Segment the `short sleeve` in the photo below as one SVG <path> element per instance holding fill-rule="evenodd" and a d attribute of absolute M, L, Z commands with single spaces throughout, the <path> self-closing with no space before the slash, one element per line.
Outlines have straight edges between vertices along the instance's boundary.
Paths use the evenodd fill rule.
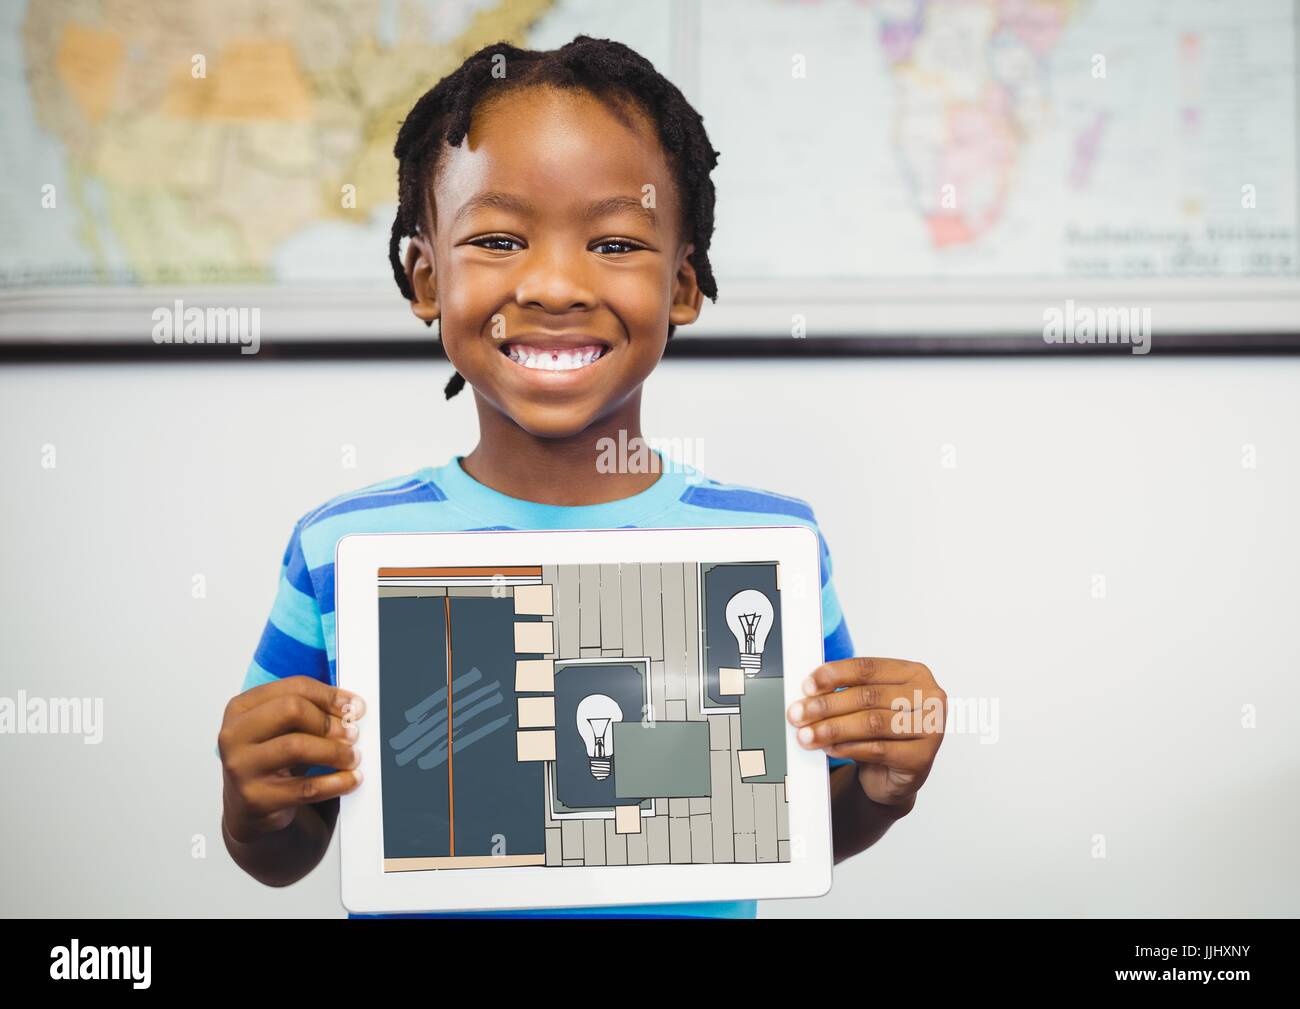
<path fill-rule="evenodd" d="M 329 684 L 331 679 L 319 603 L 314 590 L 301 544 L 301 523 L 296 523 L 282 558 L 278 586 L 272 608 L 244 680 L 242 690 L 289 676 L 305 675 Z"/>
<path fill-rule="evenodd" d="M 824 537 L 819 530 L 818 537 L 821 554 L 821 585 L 822 619 L 824 636 L 824 661 L 831 661 L 854 656 L 854 646 L 833 580 L 833 564 L 830 552 Z"/>
<path fill-rule="evenodd" d="M 276 595 L 267 621 L 241 687 L 241 693 L 260 685 L 294 675 L 309 676 L 329 684 L 331 680 L 320 610 L 301 545 L 301 523 L 296 523 L 282 558 Z M 334 768 L 312 765 L 305 773 L 310 776 L 328 773 Z"/>
<path fill-rule="evenodd" d="M 824 661 L 833 661 L 854 656 L 854 647 L 833 581 L 833 565 L 830 552 L 825 540 L 819 529 L 818 534 L 821 558 L 821 592 L 824 639 Z M 831 769 L 836 767 L 854 763 L 851 759 L 828 756 L 828 762 Z"/>

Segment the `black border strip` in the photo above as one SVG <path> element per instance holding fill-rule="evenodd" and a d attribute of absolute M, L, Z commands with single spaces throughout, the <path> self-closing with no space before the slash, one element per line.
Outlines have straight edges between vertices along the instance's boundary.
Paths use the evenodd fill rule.
<path fill-rule="evenodd" d="M 763 338 L 679 336 L 668 342 L 665 358 L 693 358 L 906 357 L 981 357 L 1022 356 L 1042 358 L 1121 354 L 1126 356 L 1300 354 L 1299 331 L 1282 333 L 1202 334 L 1169 335 L 1153 338 L 1149 355 L 1135 355 L 1127 344 L 1046 344 L 1039 336 L 996 337 L 964 336 Z M 292 341 L 279 343 L 263 338 L 258 354 L 243 355 L 238 344 L 155 344 L 151 342 L 58 344 L 48 342 L 0 343 L 0 364 L 191 362 L 197 360 L 419 360 L 446 361 L 438 339 L 423 340 L 357 339 L 333 341 Z"/>

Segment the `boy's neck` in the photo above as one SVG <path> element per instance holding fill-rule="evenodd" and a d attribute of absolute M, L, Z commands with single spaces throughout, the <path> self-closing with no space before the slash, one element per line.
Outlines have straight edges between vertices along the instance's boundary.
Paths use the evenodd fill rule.
<path fill-rule="evenodd" d="M 560 439 L 532 436 L 494 406 L 476 396 L 480 426 L 480 439 L 474 450 L 462 459 L 462 469 L 479 483 L 510 497 L 547 505 L 576 506 L 599 504 L 631 497 L 651 487 L 660 478 L 657 472 L 623 472 L 627 467 L 617 467 L 615 472 L 602 472 L 598 467 L 601 439 L 610 437 L 615 445 L 637 445 L 633 440 L 641 437 L 639 388 L 618 410 L 571 437 Z"/>

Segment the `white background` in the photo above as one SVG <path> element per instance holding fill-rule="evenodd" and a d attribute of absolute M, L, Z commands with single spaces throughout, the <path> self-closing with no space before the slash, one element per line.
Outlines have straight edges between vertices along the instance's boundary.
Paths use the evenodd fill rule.
<path fill-rule="evenodd" d="M 834 890 L 822 900 L 760 903 L 761 916 L 1103 915 L 1296 915 L 1300 902 L 1295 840 L 1300 831 L 1299 644 L 1300 359 L 1159 357 L 1103 359 L 666 361 L 646 387 L 646 433 L 703 440 L 702 468 L 713 477 L 803 497 L 813 504 L 834 557 L 836 581 L 858 652 L 926 661 L 950 696 L 997 700 L 999 741 L 951 734 L 913 811 L 876 846 L 837 867 Z M 469 451 L 477 435 L 469 394 L 443 402 L 446 363 L 282 363 L 245 359 L 226 364 L 11 366 L 0 370 L 0 695 L 103 696 L 105 741 L 92 747 L 73 737 L 0 736 L 0 913 L 8 915 L 340 915 L 337 840 L 316 871 L 287 890 L 268 889 L 244 875 L 223 851 L 219 826 L 222 776 L 213 748 L 224 703 L 238 690 L 273 600 L 281 556 L 295 519 L 331 495 Z M 43 444 L 57 446 L 57 470 L 40 468 Z M 1242 444 L 1256 445 L 1258 469 L 1242 469 Z M 207 576 L 207 599 L 191 598 L 193 574 Z M 341 468 L 342 445 L 356 445 L 357 469 Z M 1258 728 L 1241 728 L 1242 705 L 1256 706 Z M 192 859 L 192 835 L 206 836 L 207 859 Z M 1093 574 L 1106 576 L 1107 598 L 1092 599 Z M 1091 857 L 1095 834 L 1106 835 L 1106 859 Z M 955 446 L 957 468 L 942 468 L 943 445 Z"/>

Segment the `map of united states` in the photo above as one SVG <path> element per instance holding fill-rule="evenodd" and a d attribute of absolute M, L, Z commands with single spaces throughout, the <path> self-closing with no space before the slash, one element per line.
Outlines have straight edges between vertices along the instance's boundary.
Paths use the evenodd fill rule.
<path fill-rule="evenodd" d="M 503 38 L 519 38 L 551 5 L 550 0 L 443 5 L 444 11 L 461 14 L 454 37 L 438 42 L 430 11 L 418 5 L 287 0 L 270 5 L 245 1 L 160 5 L 141 0 L 94 0 L 74 6 L 30 3 L 21 27 L 31 100 L 38 123 L 64 145 L 70 190 L 65 196 L 81 212 L 81 237 L 102 275 L 107 275 L 105 222 L 86 203 L 86 185 L 93 181 L 104 194 L 107 225 L 139 283 L 258 282 L 273 280 L 272 261 L 278 246 L 308 224 L 333 217 L 353 221 L 395 201 L 394 139 L 398 124 L 417 98 L 476 49 Z M 394 16 L 383 39 L 385 10 Z"/>

